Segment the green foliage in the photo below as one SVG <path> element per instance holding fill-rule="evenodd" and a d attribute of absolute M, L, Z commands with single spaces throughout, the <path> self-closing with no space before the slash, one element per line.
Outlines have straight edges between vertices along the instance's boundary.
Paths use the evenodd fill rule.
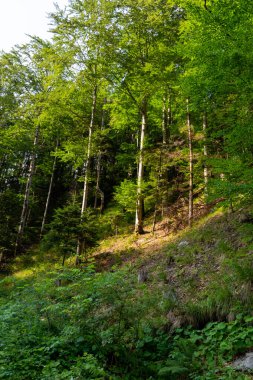
<path fill-rule="evenodd" d="M 76 269 L 65 269 L 55 273 L 43 273 L 44 281 L 34 277 L 29 280 L 13 281 L 9 298 L 1 299 L 1 311 L 0 324 L 1 330 L 0 363 L 0 379 L 37 379 L 39 375 L 44 379 L 64 379 L 71 375 L 74 379 L 85 378 L 90 379 L 115 378 L 109 376 L 109 369 L 116 374 L 137 378 L 143 374 L 144 378 L 153 372 L 144 365 L 167 349 L 166 346 L 167 338 L 157 331 L 159 324 L 159 316 L 164 306 L 158 302 L 159 295 L 152 295 L 142 286 L 136 289 L 134 285 L 136 281 L 130 270 L 119 271 L 114 273 L 96 274 L 92 265 L 88 265 L 83 271 Z M 2 280 L 1 287 L 9 286 L 10 281 Z M 55 282 L 60 279 L 62 284 L 59 288 Z M 136 291 L 140 296 L 140 300 L 136 299 Z M 153 325 L 152 320 L 157 321 L 158 326 Z M 133 297 L 138 301 L 133 304 Z M 153 316 L 148 313 L 151 308 Z M 105 364 L 108 370 L 104 370 Z"/>
<path fill-rule="evenodd" d="M 215 323 L 210 323 L 202 330 L 194 330 L 191 328 L 185 329 L 178 329 L 174 339 L 174 346 L 168 360 L 166 361 L 166 365 L 159 370 L 159 374 L 160 378 L 175 379 L 181 379 L 185 376 L 190 379 L 205 380 L 213 380 L 217 378 L 226 380 L 231 379 L 247 379 L 247 376 L 236 372 L 228 363 L 232 360 L 234 355 L 242 353 L 250 347 L 252 343 L 253 321 L 253 317 L 244 317 L 240 314 L 235 321 L 230 323 L 221 322 Z"/>
<path fill-rule="evenodd" d="M 0 378 L 21 380 L 38 378 L 51 380 L 64 379 L 116 379 L 120 377 L 126 379 L 181 379 L 185 378 L 202 380 L 207 379 L 246 379 L 228 365 L 235 355 L 242 353 L 253 346 L 253 318 L 240 315 L 232 322 L 223 322 L 209 323 L 201 331 L 189 327 L 178 329 L 173 333 L 163 330 L 166 320 L 163 316 L 168 305 L 161 300 L 160 292 L 151 292 L 145 285 L 137 285 L 134 273 L 128 268 L 111 273 L 97 274 L 94 270 L 93 264 L 89 264 L 83 269 L 65 269 L 58 271 L 40 273 L 39 277 L 21 280 L 16 280 L 10 277 L 1 281 L 1 288 L 9 288 L 8 293 L 3 292 L 0 301 L 0 328 L 1 334 L 0 357 Z M 61 278 L 61 287 L 55 284 Z"/>
<path fill-rule="evenodd" d="M 77 380 L 86 379 L 91 379 L 102 380 L 106 378 L 106 372 L 101 368 L 100 368 L 98 363 L 94 356 L 90 354 L 84 353 L 82 357 L 78 357 L 76 360 L 73 360 L 73 365 L 68 369 L 61 370 L 61 363 L 62 362 L 58 361 L 51 362 L 44 367 L 42 373 L 41 379 L 45 380 L 56 379 L 60 380 L 73 378 Z"/>
<path fill-rule="evenodd" d="M 188 245 L 179 247 L 176 241 L 168 246 L 169 257 L 162 252 L 162 257 L 169 262 L 169 268 L 164 269 L 165 261 L 158 267 L 153 258 L 148 262 L 150 275 L 145 283 L 138 283 L 138 269 L 134 263 L 99 273 L 97 260 L 84 262 L 81 268 L 72 268 L 48 265 L 29 272 L 26 277 L 20 273 L 12 277 L 7 277 L 0 282 L 0 378 L 18 380 L 43 378 L 55 380 L 68 378 L 81 379 L 163 379 L 180 380 L 184 379 L 213 380 L 217 379 L 232 380 L 245 380 L 249 377 L 236 371 L 229 365 L 235 357 L 250 350 L 253 344 L 252 289 L 252 262 L 248 246 L 241 245 L 241 240 L 249 244 L 252 233 L 252 223 L 239 222 L 238 215 L 228 215 L 185 233 Z M 59 221 L 63 217 L 65 223 L 75 214 L 73 205 L 66 208 L 65 213 L 59 212 Z M 173 285 L 167 281 L 168 270 L 173 277 Z M 171 315 L 175 316 L 175 324 L 171 319 Z"/>
<path fill-rule="evenodd" d="M 16 228 L 18 221 L 18 215 L 20 211 L 20 201 L 17 195 L 11 189 L 7 189 L 7 190 L 0 193 L 0 202 L 1 206 L 0 211 L 0 252 L 4 254 L 4 255 L 8 255 L 8 253 L 11 253 L 14 247 L 16 236 Z"/>
<path fill-rule="evenodd" d="M 80 211 L 78 205 L 74 204 L 70 204 L 62 208 L 57 209 L 50 224 L 47 227 L 48 231 L 41 242 L 44 251 L 51 249 L 57 250 L 59 254 L 63 256 L 63 262 L 66 257 L 74 254 L 76 250 L 77 240 L 79 238 L 83 240 L 87 249 L 96 245 L 98 228 L 95 214 L 89 209 L 85 211 L 81 221 L 80 218 Z"/>
<path fill-rule="evenodd" d="M 114 197 L 117 203 L 121 206 L 123 210 L 129 213 L 133 213 L 135 212 L 136 200 L 136 190 L 137 186 L 136 185 L 133 181 L 125 179 L 116 189 Z"/>

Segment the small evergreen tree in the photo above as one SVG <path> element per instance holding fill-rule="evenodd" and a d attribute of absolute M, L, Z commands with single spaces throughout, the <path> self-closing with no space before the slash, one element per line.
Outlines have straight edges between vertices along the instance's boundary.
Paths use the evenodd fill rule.
<path fill-rule="evenodd" d="M 95 245 L 97 240 L 97 226 L 95 216 L 91 210 L 87 209 L 84 214 L 81 223 L 80 220 L 80 213 L 78 205 L 74 204 L 70 204 L 62 208 L 58 208 L 55 212 L 53 219 L 47 227 L 48 231 L 42 240 L 42 246 L 44 250 L 52 249 L 56 250 L 62 257 L 62 264 L 63 266 L 67 257 L 75 254 L 77 239 L 80 239 L 83 243 L 85 255 L 87 254 L 87 249 Z"/>

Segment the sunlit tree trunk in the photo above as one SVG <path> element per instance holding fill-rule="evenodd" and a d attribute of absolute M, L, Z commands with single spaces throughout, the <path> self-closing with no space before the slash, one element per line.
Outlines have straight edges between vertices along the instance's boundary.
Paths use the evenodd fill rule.
<path fill-rule="evenodd" d="M 172 119 L 171 95 L 168 96 L 167 91 L 163 99 L 163 109 L 162 126 L 163 146 L 166 150 L 167 145 L 168 145 L 171 133 Z M 167 198 L 167 196 L 162 196 L 161 203 L 161 213 L 162 219 L 164 216 L 164 211 L 168 203 Z M 160 167 L 162 167 L 163 162 L 161 162 Z M 160 176 L 162 176 L 162 172 L 161 171 Z M 161 160 L 164 158 L 162 156 Z"/>
<path fill-rule="evenodd" d="M 81 211 L 81 217 L 87 208 L 88 194 L 88 186 L 90 170 L 91 149 L 92 141 L 94 126 L 94 121 L 96 105 L 97 97 L 97 86 L 95 86 L 93 94 L 92 109 L 90 122 L 89 129 L 88 143 L 87 152 L 87 158 L 85 164 L 85 175 L 84 180 L 83 195 Z"/>
<path fill-rule="evenodd" d="M 85 173 L 83 189 L 83 193 L 81 211 L 81 222 L 83 217 L 84 213 L 87 208 L 88 194 L 88 186 L 90 170 L 91 150 L 92 142 L 94 126 L 94 121 L 96 108 L 97 96 L 97 86 L 95 86 L 93 92 L 92 107 L 91 112 L 91 116 L 89 128 L 88 142 L 87 151 L 87 157 L 84 165 Z M 76 264 L 80 263 L 79 262 L 79 256 L 83 253 L 84 243 L 85 243 L 80 237 L 78 238 L 77 249 Z"/>
<path fill-rule="evenodd" d="M 205 112 L 203 116 L 203 126 L 204 144 L 203 148 L 204 160 L 204 174 L 203 172 L 204 180 L 204 189 L 205 197 L 207 197 L 208 193 L 207 187 L 208 183 L 208 170 L 206 160 L 208 155 L 206 139 L 207 125 L 207 113 Z"/>
<path fill-rule="evenodd" d="M 97 160 L 97 168 L 96 166 L 97 172 L 96 184 L 95 195 L 94 206 L 95 210 L 97 208 L 98 198 L 99 196 L 100 198 L 100 213 L 102 213 L 104 208 L 104 194 L 100 187 L 100 182 L 102 163 L 102 153 L 100 148 L 98 153 Z M 101 127 L 101 131 L 103 131 L 105 123 L 105 111 L 104 106 L 102 112 Z M 104 99 L 104 104 L 106 104 L 106 99 Z"/>
<path fill-rule="evenodd" d="M 31 190 L 32 181 L 35 169 L 35 162 L 36 154 L 35 149 L 38 143 L 39 129 L 39 127 L 37 127 L 35 133 L 34 142 L 33 147 L 34 145 L 34 149 L 31 155 L 29 168 L 25 191 L 24 196 L 23 205 L 20 220 L 15 247 L 15 255 L 21 243 L 28 215 L 29 207 L 30 194 Z"/>
<path fill-rule="evenodd" d="M 165 145 L 167 144 L 170 137 L 170 127 L 172 123 L 172 119 L 171 100 L 171 96 L 169 96 L 166 94 L 165 93 L 163 100 L 163 108 L 162 127 L 163 141 L 163 145 Z"/>
<path fill-rule="evenodd" d="M 160 152 L 159 163 L 159 167 L 157 175 L 157 179 L 156 194 L 155 198 L 156 200 L 154 213 L 153 220 L 152 233 L 154 234 L 156 226 L 157 220 L 158 211 L 159 207 L 158 204 L 161 200 L 160 193 L 161 184 L 162 174 L 162 149 Z"/>
<path fill-rule="evenodd" d="M 44 229 L 47 216 L 49 206 L 52 190 L 54 179 L 56 165 L 57 159 L 56 155 L 55 155 L 53 163 L 52 171 L 50 181 L 49 186 L 46 203 L 43 217 L 40 234 L 40 236 L 41 238 L 44 230 Z M 57 151 L 58 146 L 58 142 L 57 140 L 56 147 L 56 153 Z"/>
<path fill-rule="evenodd" d="M 187 124 L 188 136 L 189 156 L 189 195 L 188 214 L 188 223 L 190 227 L 192 226 L 193 212 L 193 158 L 192 139 L 192 130 L 190 116 L 189 105 L 189 101 L 187 98 Z"/>
<path fill-rule="evenodd" d="M 143 186 L 144 166 L 144 145 L 145 137 L 147 122 L 147 105 L 145 101 L 144 100 L 143 106 L 141 112 L 142 121 L 141 122 L 141 129 L 139 149 L 138 171 L 137 178 L 137 196 L 136 209 L 135 228 L 135 232 L 139 234 L 143 234 L 144 233 L 143 226 L 143 218 L 144 200 L 142 186 Z"/>

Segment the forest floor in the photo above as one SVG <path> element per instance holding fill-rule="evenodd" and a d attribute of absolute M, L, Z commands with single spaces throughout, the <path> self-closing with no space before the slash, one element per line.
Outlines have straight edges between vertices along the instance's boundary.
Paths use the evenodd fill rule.
<path fill-rule="evenodd" d="M 101 241 L 98 247 L 94 249 L 90 259 L 94 261 L 96 272 L 114 272 L 121 268 L 130 267 L 139 282 L 145 282 L 150 289 L 154 288 L 164 293 L 168 292 L 175 302 L 174 312 L 169 317 L 175 325 L 188 324 L 201 326 L 209 321 L 231 319 L 236 311 L 238 304 L 243 302 L 245 309 L 250 302 L 253 285 L 253 219 L 251 209 L 241 209 L 234 212 L 224 212 L 217 202 L 210 207 L 205 207 L 201 203 L 195 206 L 199 211 L 195 215 L 194 223 L 192 228 L 187 227 L 187 208 L 182 200 L 172 210 L 168 210 L 164 220 L 157 222 L 154 233 L 151 219 L 145 226 L 145 234 L 139 236 L 132 233 L 109 237 Z M 17 258 L 12 265 L 13 274 L 17 278 L 24 278 L 42 270 L 53 267 L 60 268 L 60 262 L 58 257 L 50 252 L 41 254 L 40 250 L 33 248 L 30 252 Z M 70 258 L 67 262 L 67 266 L 72 267 L 75 261 Z M 201 308 L 196 312 L 194 304 Z"/>
<path fill-rule="evenodd" d="M 247 351 L 252 351 L 253 343 L 253 207 L 242 208 L 232 213 L 224 210 L 218 202 L 207 209 L 200 204 L 192 228 L 187 227 L 187 207 L 182 201 L 181 206 L 169 211 L 163 220 L 158 222 L 154 232 L 151 218 L 145 226 L 145 235 L 127 233 L 105 239 L 95 248 L 88 262 L 83 262 L 79 268 L 74 267 L 74 258 L 68 258 L 64 269 L 56 253 L 42 251 L 36 246 L 12 263 L 12 273 L 0 281 L 0 326 L 4 343 L 0 348 L 5 358 L 15 354 L 12 342 L 26 350 L 18 360 L 21 367 L 29 365 L 44 369 L 46 377 L 38 377 L 38 371 L 30 379 L 62 379 L 61 374 L 53 374 L 71 367 L 69 374 L 79 370 L 78 360 L 76 370 L 72 368 L 75 358 L 66 364 L 66 352 L 72 357 L 78 356 L 80 347 L 100 358 L 110 373 L 122 373 L 122 379 L 182 379 L 174 375 L 160 375 L 165 371 L 172 371 L 175 363 L 170 368 L 167 362 L 168 347 L 180 363 L 184 360 L 188 363 L 185 370 L 189 374 L 204 374 L 197 379 L 253 379 L 250 375 L 235 374 L 229 365 L 234 358 Z M 64 359 L 57 361 L 58 370 L 47 366 L 44 356 L 34 356 L 34 346 L 40 352 L 47 352 L 49 346 L 53 348 L 56 340 L 58 345 L 50 365 L 51 367 L 62 350 Z M 0 374 L 4 367 L 16 374 L 11 379 L 26 379 L 12 365 L 11 359 L 4 359 L 0 357 Z M 133 373 L 128 375 L 137 351 L 140 356 Z M 144 363 L 150 359 L 150 368 L 145 376 L 137 371 L 146 371 Z M 95 332 L 80 341 L 80 330 L 85 337 L 88 330 Z M 188 347 L 178 349 L 178 339 Z M 76 339 L 76 346 L 68 345 L 69 339 Z M 199 367 L 199 355 L 205 359 Z M 158 351 L 160 356 L 153 357 L 151 353 Z M 27 342 L 24 330 L 29 338 L 31 330 L 32 337 Z M 154 378 L 149 375 L 153 373 L 157 373 Z M 1 368 L 1 359 L 5 366 Z M 214 361 L 217 355 L 219 362 Z M 94 379 L 88 376 L 83 378 Z"/>
<path fill-rule="evenodd" d="M 152 223 L 146 226 L 144 235 L 137 236 L 133 234 L 113 237 L 104 240 L 93 254 L 97 271 L 113 271 L 119 266 L 130 265 L 140 281 L 146 282 L 150 287 L 160 288 L 163 292 L 169 290 L 176 302 L 175 315 L 171 313 L 169 317 L 175 325 L 187 324 L 202 326 L 209 321 L 232 319 L 240 303 L 244 303 L 245 309 L 250 303 L 253 286 L 253 217 L 250 209 L 241 209 L 234 212 L 223 212 L 222 208 L 217 207 L 211 211 L 201 207 L 192 228 L 187 227 L 185 222 L 180 223 L 177 221 L 187 220 L 186 209 L 182 207 L 174 220 L 167 218 L 157 224 L 154 234 L 152 230 Z M 198 304 L 200 310 L 195 310 L 194 304 Z"/>
<path fill-rule="evenodd" d="M 126 262 L 139 260 L 145 257 L 155 255 L 165 248 L 168 243 L 178 240 L 182 236 L 189 230 L 188 223 L 188 211 L 187 202 L 185 199 L 181 198 L 172 206 L 167 209 L 161 221 L 156 221 L 155 228 L 153 228 L 153 217 L 150 217 L 146 222 L 144 229 L 145 233 L 141 235 L 136 235 L 133 231 L 129 233 L 107 238 L 101 241 L 98 248 L 93 252 L 93 256 L 97 262 L 98 270 L 109 270 L 113 265 Z M 211 208 L 220 202 L 219 200 L 207 206 L 200 202 L 195 205 L 195 211 L 193 223 L 197 228 L 210 219 L 211 219 L 217 215 L 222 215 L 221 209 L 219 209 L 210 213 Z"/>

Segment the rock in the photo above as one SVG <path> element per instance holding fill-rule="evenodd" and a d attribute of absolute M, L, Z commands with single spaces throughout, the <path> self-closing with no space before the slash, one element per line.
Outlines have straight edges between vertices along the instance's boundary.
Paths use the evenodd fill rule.
<path fill-rule="evenodd" d="M 148 279 L 148 274 L 145 268 L 141 268 L 138 273 L 138 283 L 143 283 L 147 281 Z"/>
<path fill-rule="evenodd" d="M 62 284 L 62 280 L 60 279 L 56 279 L 55 281 L 55 285 L 58 287 L 60 287 Z"/>
<path fill-rule="evenodd" d="M 178 248 L 180 248 L 184 247 L 189 246 L 189 242 L 185 240 L 182 241 L 178 243 Z"/>
<path fill-rule="evenodd" d="M 232 363 L 232 367 L 243 372 L 243 371 L 248 372 L 253 372 L 253 352 L 248 352 L 250 353 L 247 353 L 243 356 L 237 359 Z"/>
<path fill-rule="evenodd" d="M 167 318 L 170 325 L 172 331 L 178 328 L 182 327 L 183 323 L 184 325 L 183 317 L 179 315 L 176 315 L 173 311 L 169 311 L 168 315 L 167 313 Z"/>
<path fill-rule="evenodd" d="M 167 266 L 170 267 L 173 263 L 174 265 L 175 260 L 173 256 L 169 256 L 167 259 Z"/>
<path fill-rule="evenodd" d="M 231 312 L 227 315 L 227 321 L 230 322 L 235 321 L 236 317 L 235 313 Z"/>
<path fill-rule="evenodd" d="M 253 223 L 253 216 L 249 214 L 245 213 L 244 213 L 240 215 L 239 220 L 240 223 Z"/>
<path fill-rule="evenodd" d="M 168 300 L 171 300 L 172 302 L 176 302 L 178 299 L 176 292 L 172 289 L 170 289 L 165 292 L 164 293 L 164 298 Z"/>

